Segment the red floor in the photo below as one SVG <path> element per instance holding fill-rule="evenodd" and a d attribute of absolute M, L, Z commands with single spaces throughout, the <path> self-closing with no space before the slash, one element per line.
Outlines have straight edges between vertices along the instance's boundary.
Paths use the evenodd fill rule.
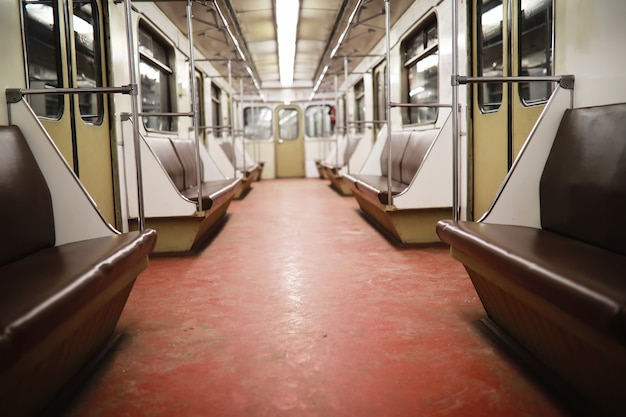
<path fill-rule="evenodd" d="M 117 328 L 124 335 L 116 350 L 106 360 L 63 416 L 84 417 L 180 416 L 184 417 L 225 416 L 376 416 L 566 416 L 564 411 L 479 330 L 476 321 L 485 315 L 462 265 L 449 257 L 447 247 L 397 249 L 391 245 L 358 214 L 356 201 L 350 197 L 339 197 L 320 179 L 262 180 L 244 200 L 232 202 L 228 223 L 199 256 L 152 259 L 150 268 L 139 277 Z"/>

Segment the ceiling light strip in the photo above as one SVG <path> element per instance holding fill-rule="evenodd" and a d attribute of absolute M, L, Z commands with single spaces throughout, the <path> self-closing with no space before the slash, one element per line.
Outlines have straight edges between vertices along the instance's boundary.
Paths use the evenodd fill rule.
<path fill-rule="evenodd" d="M 348 22 L 337 43 L 335 47 L 332 51 L 331 54 L 331 59 L 335 56 L 350 28 L 353 20 L 356 15 L 357 11 L 361 8 L 363 1 L 364 0 L 359 0 L 348 20 Z"/>
<path fill-rule="evenodd" d="M 279 62 L 280 82 L 282 87 L 291 87 L 293 83 L 297 32 L 300 9 L 300 4 L 299 0 L 276 0 L 276 7 L 275 11 Z"/>

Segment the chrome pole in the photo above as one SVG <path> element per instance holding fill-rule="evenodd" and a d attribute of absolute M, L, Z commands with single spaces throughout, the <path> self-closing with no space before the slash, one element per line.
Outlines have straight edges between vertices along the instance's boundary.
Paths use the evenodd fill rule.
<path fill-rule="evenodd" d="M 336 73 L 334 77 L 335 100 L 335 122 L 336 124 L 337 116 L 337 112 L 339 107 L 338 104 L 338 78 Z M 335 166 L 336 164 L 337 169 L 339 169 L 339 136 L 336 129 L 333 130 L 335 130 L 334 134 L 336 153 L 336 161 Z M 344 164 L 347 162 L 343 160 Z"/>
<path fill-rule="evenodd" d="M 452 139 L 453 145 L 453 220 L 460 220 L 461 202 L 461 186 L 460 188 L 461 180 L 461 161 L 460 157 L 461 153 L 458 124 L 459 124 L 458 71 L 458 5 L 457 0 L 453 0 L 452 4 L 452 88 L 452 129 L 453 135 Z"/>
<path fill-rule="evenodd" d="M 388 155 L 387 156 L 387 195 L 388 193 L 387 205 L 390 206 L 393 204 L 392 197 L 392 189 L 391 185 L 392 177 L 391 141 L 391 129 L 390 80 L 390 66 L 391 60 L 390 47 L 391 49 L 390 40 L 390 4 L 389 0 L 385 0 L 385 26 L 386 34 L 385 38 L 386 42 L 386 63 L 385 67 L 386 79 L 385 83 L 386 93 L 386 106 L 387 132 L 386 146 Z"/>
<path fill-rule="evenodd" d="M 243 117 L 240 117 L 238 125 L 240 126 L 240 130 L 242 133 L 242 137 L 243 159 L 243 164 L 244 174 L 246 171 L 246 161 L 245 138 L 243 121 Z M 240 97 L 239 101 L 241 109 L 241 112 L 238 112 L 238 116 L 243 113 L 244 109 L 243 96 L 244 98 L 243 92 L 244 94 L 243 85 L 243 80 L 241 77 L 239 81 L 240 83 Z"/>
<path fill-rule="evenodd" d="M 350 135 L 348 111 L 346 111 L 344 115 L 344 122 L 345 126 L 344 139 L 346 142 L 349 141 Z M 348 59 L 347 55 L 345 56 L 344 57 L 344 80 L 346 84 L 346 92 L 348 91 L 348 85 L 347 87 L 348 77 Z M 338 141 L 336 144 L 336 149 L 338 154 Z M 346 98 L 347 98 L 347 94 L 346 93 Z"/>
<path fill-rule="evenodd" d="M 192 10 L 191 0 L 186 0 L 186 8 L 187 26 L 189 46 L 189 56 L 190 68 L 189 72 L 190 80 L 192 115 L 196 155 L 196 175 L 198 194 L 198 211 L 203 211 L 202 194 L 202 169 L 201 171 L 202 161 L 200 155 L 200 139 L 198 126 L 200 125 L 199 120 L 199 116 L 197 87 L 195 75 L 195 55 L 193 35 Z"/>
<path fill-rule="evenodd" d="M 234 101 L 232 85 L 232 60 L 228 58 L 228 82 L 229 86 L 230 114 L 230 122 L 231 128 L 230 132 L 231 136 L 232 155 L 233 163 L 233 178 L 237 178 L 236 157 L 235 151 L 234 130 Z"/>
<path fill-rule="evenodd" d="M 131 0 L 125 0 L 125 16 L 127 36 L 127 43 L 129 59 L 129 66 L 130 84 L 132 88 L 131 99 L 131 111 L 133 123 L 133 140 L 135 157 L 138 205 L 138 230 L 143 231 L 145 227 L 144 198 L 143 193 L 143 186 L 142 169 L 140 147 L 140 139 L 138 119 L 138 85 L 137 85 L 135 52 L 134 45 L 135 45 L 133 33 Z"/>

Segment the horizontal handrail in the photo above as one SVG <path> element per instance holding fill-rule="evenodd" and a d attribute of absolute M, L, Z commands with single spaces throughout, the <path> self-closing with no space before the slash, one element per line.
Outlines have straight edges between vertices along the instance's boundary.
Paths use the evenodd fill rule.
<path fill-rule="evenodd" d="M 40 88 L 36 89 L 26 88 L 7 88 L 6 91 L 7 102 L 16 103 L 20 101 L 24 95 L 43 95 L 92 94 L 114 94 L 118 93 L 125 94 L 135 94 L 136 90 L 132 85 L 125 85 L 120 87 L 96 87 L 74 88 Z"/>
<path fill-rule="evenodd" d="M 194 117 L 196 113 L 190 112 L 177 113 L 169 112 L 161 112 L 157 113 L 157 112 L 153 113 L 147 112 L 141 112 L 136 114 L 137 116 L 144 117 Z M 122 112 L 120 115 L 122 121 L 126 121 L 130 119 L 132 115 L 126 112 Z"/>
<path fill-rule="evenodd" d="M 476 83 L 510 83 L 533 82 L 556 82 L 560 84 L 562 88 L 568 89 L 572 89 L 574 85 L 574 75 L 546 76 L 504 76 L 482 77 L 473 77 L 453 75 L 452 78 L 452 85 Z"/>
<path fill-rule="evenodd" d="M 452 108 L 452 104 L 432 103 L 401 103 L 391 102 L 389 103 L 390 107 L 400 107 L 407 108 L 405 107 L 418 108 L 422 107 L 425 108 Z"/>
<path fill-rule="evenodd" d="M 143 117 L 194 117 L 196 113 L 192 112 L 140 112 L 136 115 Z"/>
<path fill-rule="evenodd" d="M 358 120 L 356 121 L 346 121 L 346 124 L 350 125 L 369 124 L 382 123 L 386 123 L 386 121 L 384 120 L 380 120 L 362 121 Z"/>

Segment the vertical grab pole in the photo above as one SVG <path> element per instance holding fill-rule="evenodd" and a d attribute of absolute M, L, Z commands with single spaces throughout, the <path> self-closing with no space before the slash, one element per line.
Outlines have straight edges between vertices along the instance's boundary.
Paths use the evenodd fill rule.
<path fill-rule="evenodd" d="M 203 211 L 202 180 L 202 172 L 201 167 L 202 161 L 200 155 L 199 120 L 199 116 L 197 88 L 195 74 L 195 59 L 193 35 L 192 14 L 192 9 L 191 0 L 187 0 L 186 3 L 187 30 L 188 31 L 190 72 L 191 106 L 193 115 L 192 120 L 194 131 L 194 135 L 196 155 L 196 175 L 198 194 L 198 211 Z"/>
<path fill-rule="evenodd" d="M 230 107 L 229 105 L 230 111 L 230 127 L 231 141 L 233 165 L 233 178 L 237 178 L 236 155 L 235 149 L 234 130 L 234 98 L 232 86 L 232 66 L 231 59 L 228 59 L 228 76 Z"/>
<path fill-rule="evenodd" d="M 238 124 L 241 132 L 242 138 L 243 160 L 243 164 L 244 174 L 246 171 L 246 158 L 245 139 L 243 121 L 243 117 L 241 117 Z M 241 114 L 243 114 L 244 108 L 244 97 L 243 82 L 243 78 L 240 78 L 240 97 L 239 101 L 241 109 Z M 237 113 L 240 114 L 240 112 Z"/>
<path fill-rule="evenodd" d="M 453 0 L 452 3 L 452 86 L 452 127 L 453 135 L 452 139 L 453 145 L 453 220 L 460 220 L 461 203 L 460 188 L 461 179 L 460 154 L 461 154 L 459 132 L 458 126 L 459 122 L 459 106 L 458 89 L 459 87 L 458 78 L 458 5 L 457 0 Z"/>
<path fill-rule="evenodd" d="M 348 112 L 346 111 L 344 116 L 345 130 L 344 135 L 344 139 L 347 143 L 350 137 L 350 132 Z M 346 84 L 346 92 L 348 88 L 348 86 L 347 88 L 348 76 L 348 57 L 344 55 L 344 80 Z M 336 152 L 338 155 L 338 141 L 336 144 Z M 347 99 L 347 95 L 346 93 L 346 97 Z"/>
<path fill-rule="evenodd" d="M 386 103 L 387 133 L 387 140 L 385 145 L 387 149 L 387 196 L 388 194 L 387 203 L 388 206 L 393 205 L 392 196 L 392 189 L 391 185 L 392 173 L 391 144 L 391 130 L 390 83 L 390 79 L 389 72 L 391 55 L 390 52 L 391 45 L 390 44 L 390 5 L 389 0 L 385 0 L 385 23 L 386 37 L 385 35 L 386 43 L 386 61 L 387 63 L 385 67 L 386 79 L 385 83 L 386 95 Z"/>
<path fill-rule="evenodd" d="M 132 90 L 130 95 L 131 101 L 131 108 L 133 132 L 133 139 L 135 158 L 137 188 L 138 210 L 138 230 L 143 231 L 145 227 L 144 197 L 143 194 L 143 184 L 140 147 L 140 138 L 138 120 L 138 89 L 136 73 L 137 64 L 135 60 L 133 28 L 131 14 L 131 0 L 125 0 L 125 16 L 127 36 L 127 42 L 129 61 L 129 68 L 130 82 Z"/>
<path fill-rule="evenodd" d="M 334 79 L 335 101 L 335 124 L 336 126 L 337 114 L 339 108 L 338 103 L 338 78 L 336 74 L 335 73 Z M 334 131 L 335 142 L 336 152 L 336 160 L 335 165 L 339 170 L 339 136 L 337 132 L 337 129 L 333 129 Z M 345 165 L 345 163 L 347 161 L 343 161 Z"/>

